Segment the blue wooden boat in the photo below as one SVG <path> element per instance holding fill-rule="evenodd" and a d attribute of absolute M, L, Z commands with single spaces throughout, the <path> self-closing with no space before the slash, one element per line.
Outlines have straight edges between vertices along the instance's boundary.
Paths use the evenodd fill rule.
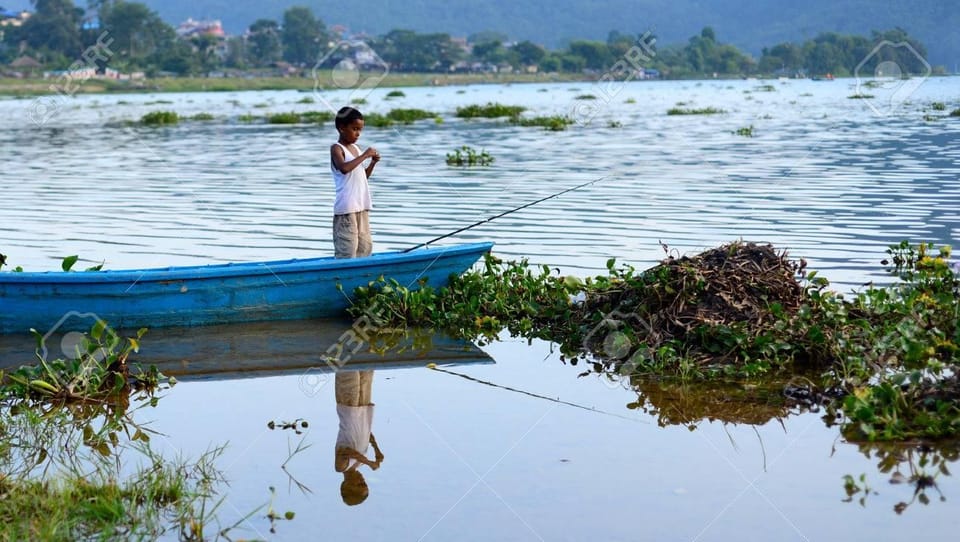
<path fill-rule="evenodd" d="M 292 320 L 340 316 L 350 304 L 349 296 L 355 289 L 383 276 L 414 288 L 422 278 L 435 287 L 446 284 L 450 275 L 464 272 L 492 247 L 493 243 L 472 243 L 439 248 L 425 248 L 404 252 L 388 252 L 355 259 L 316 258 L 247 263 L 88 272 L 0 272 L 0 333 L 27 333 L 32 327 L 40 332 L 88 331 L 97 319 L 102 319 L 114 330 L 277 320 Z"/>

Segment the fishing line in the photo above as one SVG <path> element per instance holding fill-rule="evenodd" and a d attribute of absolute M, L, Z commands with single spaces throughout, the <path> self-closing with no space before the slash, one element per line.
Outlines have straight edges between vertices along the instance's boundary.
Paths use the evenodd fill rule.
<path fill-rule="evenodd" d="M 610 177 L 612 175 L 606 175 L 593 180 L 564 190 L 518 207 L 501 213 L 495 216 L 480 221 L 435 238 L 401 251 L 404 253 L 426 246 L 435 242 L 455 235 L 504 216 L 559 196 L 566 193 L 588 186 Z"/>
<path fill-rule="evenodd" d="M 429 369 L 460 377 L 470 381 L 504 390 L 513 392 L 544 400 L 577 408 L 591 412 L 605 415 L 640 423 L 649 424 L 650 422 L 632 417 L 622 415 L 558 399 L 537 394 L 530 392 L 509 387 L 483 380 L 464 374 L 444 369 L 434 366 L 428 366 Z"/>

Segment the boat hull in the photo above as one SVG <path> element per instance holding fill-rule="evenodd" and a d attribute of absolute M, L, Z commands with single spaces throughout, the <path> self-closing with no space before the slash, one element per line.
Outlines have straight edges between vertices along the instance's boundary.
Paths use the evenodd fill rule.
<path fill-rule="evenodd" d="M 448 247 L 376 254 L 365 258 L 347 259 L 322 258 L 153 269 L 72 273 L 53 272 L 0 274 L 0 333 L 26 333 L 32 328 L 43 334 L 48 332 L 88 331 L 99 318 L 115 330 L 159 327 L 204 325 L 275 320 L 294 320 L 341 316 L 350 304 L 350 296 L 356 287 L 366 285 L 382 276 L 394 279 L 404 286 L 415 288 L 424 279 L 432 286 L 446 285 L 450 275 L 461 274 L 492 248 L 492 243 L 474 243 Z"/>

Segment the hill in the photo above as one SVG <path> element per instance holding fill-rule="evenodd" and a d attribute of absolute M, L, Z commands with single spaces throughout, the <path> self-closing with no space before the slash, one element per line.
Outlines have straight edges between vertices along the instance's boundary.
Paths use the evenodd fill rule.
<path fill-rule="evenodd" d="M 459 37 L 486 30 L 501 32 L 516 40 L 528 39 L 552 48 L 564 45 L 568 40 L 581 38 L 605 40 L 610 30 L 636 34 L 652 28 L 660 45 L 682 43 L 706 26 L 713 26 L 720 41 L 731 43 L 757 56 L 762 48 L 786 41 L 802 41 L 825 31 L 870 35 L 870 30 L 883 30 L 900 26 L 927 46 L 930 63 L 944 65 L 952 72 L 960 61 L 960 12 L 952 3 L 941 0 L 812 0 L 801 3 L 785 0 L 494 0 L 484 2 L 465 0 L 411 0 L 404 2 L 385 0 L 367 0 L 360 9 L 346 9 L 347 3 L 324 0 L 144 0 L 168 22 L 175 24 L 189 17 L 221 19 L 228 33 L 239 33 L 257 18 L 281 19 L 283 10 L 294 5 L 308 5 L 327 25 L 344 24 L 353 31 L 380 34 L 399 28 L 425 32 L 446 32 Z M 0 0 L 5 7 L 13 9 L 30 6 L 27 0 Z"/>

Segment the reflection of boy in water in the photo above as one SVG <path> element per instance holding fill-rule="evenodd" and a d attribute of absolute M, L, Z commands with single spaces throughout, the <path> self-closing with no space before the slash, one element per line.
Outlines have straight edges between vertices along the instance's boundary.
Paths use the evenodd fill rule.
<path fill-rule="evenodd" d="M 344 504 L 355 505 L 362 503 L 369 496 L 369 490 L 363 477 L 358 468 L 364 464 L 374 470 L 378 469 L 384 457 L 379 448 L 372 432 L 372 422 L 374 406 L 371 402 L 372 370 L 362 371 L 341 371 L 335 374 L 335 392 L 339 425 L 335 453 L 335 471 L 343 473 L 344 479 L 340 487 Z M 373 446 L 375 457 L 373 462 L 365 455 L 369 445 Z"/>

